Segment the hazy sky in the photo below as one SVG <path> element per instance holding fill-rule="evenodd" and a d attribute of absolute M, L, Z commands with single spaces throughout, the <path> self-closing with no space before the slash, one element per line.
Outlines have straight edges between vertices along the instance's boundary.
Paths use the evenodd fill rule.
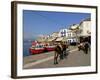
<path fill-rule="evenodd" d="M 56 32 L 63 28 L 66 28 L 73 24 L 78 24 L 83 20 L 92 16 L 88 13 L 79 13 L 71 12 L 73 13 L 69 12 L 54 12 L 48 11 L 50 12 L 46 11 L 39 11 L 27 10 L 23 10 L 23 23 L 24 33 L 23 31 L 24 35 L 24 39 L 31 39 L 35 38 L 40 35 L 44 34 L 47 35 L 53 33 L 51 32 Z"/>

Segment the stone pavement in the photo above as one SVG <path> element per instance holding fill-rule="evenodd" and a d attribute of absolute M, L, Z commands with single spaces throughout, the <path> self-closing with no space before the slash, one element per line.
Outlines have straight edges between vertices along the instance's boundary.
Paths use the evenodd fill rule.
<path fill-rule="evenodd" d="M 42 68 L 47 68 L 62 67 L 68 67 L 83 66 L 89 66 L 91 61 L 90 58 L 91 60 L 90 55 L 91 57 L 90 51 L 89 54 L 84 54 L 84 52 L 82 51 L 78 51 L 77 48 L 74 47 L 74 49 L 73 47 L 70 53 L 66 59 L 59 61 L 59 64 L 55 65 L 53 63 L 54 57 L 53 59 L 54 55 L 53 57 L 54 52 L 51 52 L 45 53 L 45 56 L 40 56 L 43 54 L 41 54 L 37 56 L 43 59 L 39 59 L 35 60 L 36 56 L 37 55 L 32 55 L 35 56 L 33 60 L 32 58 L 33 61 L 27 62 L 29 63 L 24 64 L 24 68 L 27 69 Z M 30 57 L 29 59 L 31 59 Z"/>

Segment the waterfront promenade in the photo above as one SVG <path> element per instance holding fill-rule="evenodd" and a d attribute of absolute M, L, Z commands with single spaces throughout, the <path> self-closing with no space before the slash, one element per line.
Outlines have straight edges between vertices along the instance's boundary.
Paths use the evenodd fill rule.
<path fill-rule="evenodd" d="M 91 56 L 90 52 L 87 54 L 86 54 L 82 51 L 78 51 L 78 50 L 77 46 L 71 46 L 69 47 L 70 51 L 69 56 L 68 54 L 67 58 L 64 59 L 59 61 L 59 64 L 54 65 L 54 61 L 53 63 L 54 59 L 54 51 L 44 53 L 40 54 L 32 55 L 25 57 L 24 56 L 23 64 L 23 68 L 26 69 L 42 68 L 48 68 L 63 67 L 73 67 L 86 66 L 90 66 L 91 65 L 90 62 L 91 64 L 90 56 Z"/>

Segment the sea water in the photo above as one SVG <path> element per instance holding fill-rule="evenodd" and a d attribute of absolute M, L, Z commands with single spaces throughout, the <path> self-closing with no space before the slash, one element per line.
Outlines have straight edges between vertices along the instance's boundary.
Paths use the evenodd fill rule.
<path fill-rule="evenodd" d="M 32 42 L 33 41 L 28 40 L 24 40 L 23 43 L 23 56 L 26 57 L 24 56 L 29 56 L 30 55 L 29 50 L 30 46 L 31 48 Z"/>

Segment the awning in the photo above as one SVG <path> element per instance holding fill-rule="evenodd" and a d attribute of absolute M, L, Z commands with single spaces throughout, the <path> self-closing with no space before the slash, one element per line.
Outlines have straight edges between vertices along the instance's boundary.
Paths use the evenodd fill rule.
<path fill-rule="evenodd" d="M 56 41 L 62 41 L 63 39 L 63 37 L 59 37 L 61 38 L 57 38 Z"/>
<path fill-rule="evenodd" d="M 63 37 L 62 41 L 67 41 L 67 38 L 65 37 Z"/>
<path fill-rule="evenodd" d="M 57 38 L 50 38 L 52 39 L 48 39 L 48 41 L 53 41 Z"/>
<path fill-rule="evenodd" d="M 84 34 L 80 35 L 80 37 L 87 37 L 92 35 L 90 34 L 82 35 Z"/>

